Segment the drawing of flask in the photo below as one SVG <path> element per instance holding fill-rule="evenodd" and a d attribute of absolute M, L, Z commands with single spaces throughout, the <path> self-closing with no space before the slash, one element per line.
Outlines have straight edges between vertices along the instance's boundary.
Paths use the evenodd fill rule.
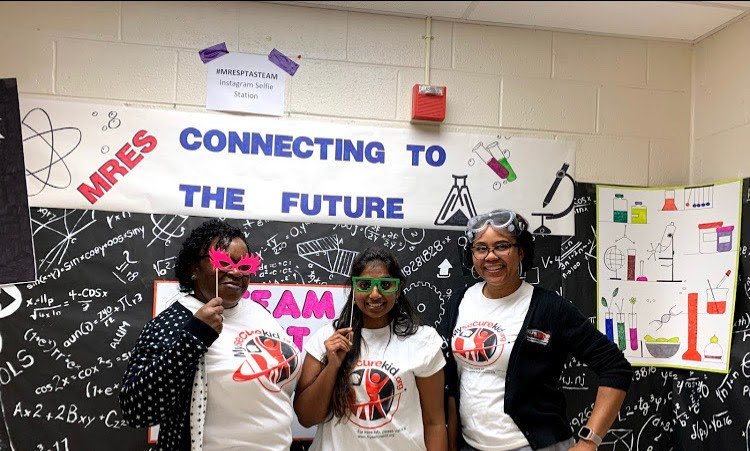
<path fill-rule="evenodd" d="M 630 348 L 634 351 L 638 349 L 638 344 L 637 321 L 637 313 L 629 313 L 628 316 L 628 324 L 629 330 Z"/>
<path fill-rule="evenodd" d="M 607 311 L 606 313 L 605 311 L 605 331 L 606 335 L 610 341 L 614 342 L 613 321 L 612 315 L 611 311 Z"/>
<path fill-rule="evenodd" d="M 498 145 L 497 141 L 496 141 L 487 146 L 487 149 L 493 157 L 493 159 L 495 155 L 501 155 L 501 158 L 498 160 L 501 166 L 505 168 L 508 174 L 507 177 L 507 182 L 512 182 L 516 180 L 517 176 L 509 162 L 508 158 L 510 155 L 510 151 L 506 149 L 507 150 L 501 150 Z"/>
<path fill-rule="evenodd" d="M 618 345 L 619 349 L 624 351 L 626 346 L 625 323 L 625 315 L 622 313 L 617 313 L 617 317 Z"/>
<path fill-rule="evenodd" d="M 466 226 L 468 219 L 476 215 L 476 211 L 466 182 L 467 176 L 462 176 L 452 175 L 454 182 L 435 221 L 435 225 L 445 225 Z"/>
<path fill-rule="evenodd" d="M 613 201 L 613 221 L 617 223 L 628 223 L 628 203 L 623 194 L 617 192 Z"/>
<path fill-rule="evenodd" d="M 484 147 L 482 142 L 479 142 L 472 150 L 478 157 L 482 161 L 497 175 L 503 180 L 507 178 L 510 172 L 502 165 L 498 161 L 487 148 Z M 493 145 L 497 146 L 496 141 Z"/>

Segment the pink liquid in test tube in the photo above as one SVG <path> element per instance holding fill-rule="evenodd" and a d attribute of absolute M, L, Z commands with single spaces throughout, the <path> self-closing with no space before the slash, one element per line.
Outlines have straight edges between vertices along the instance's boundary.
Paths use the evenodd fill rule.
<path fill-rule="evenodd" d="M 504 179 L 508 177 L 509 171 L 503 166 L 493 157 L 486 163 L 500 178 Z"/>

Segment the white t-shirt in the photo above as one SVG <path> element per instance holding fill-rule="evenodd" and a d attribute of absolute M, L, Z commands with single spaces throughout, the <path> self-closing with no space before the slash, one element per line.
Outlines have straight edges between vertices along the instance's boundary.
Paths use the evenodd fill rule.
<path fill-rule="evenodd" d="M 356 402 L 348 419 L 341 422 L 335 417 L 319 425 L 310 450 L 351 450 L 355 449 L 378 450 L 425 450 L 422 412 L 415 377 L 428 377 L 439 371 L 446 363 L 441 351 L 442 340 L 431 326 L 420 326 L 415 334 L 403 338 L 391 333 L 390 325 L 379 329 L 362 329 L 363 344 L 359 359 L 351 374 Z M 319 329 L 305 344 L 305 351 L 320 361 L 326 352 L 324 343 L 335 331 L 330 324 Z"/>
<path fill-rule="evenodd" d="M 271 314 L 254 301 L 242 299 L 234 308 L 224 310 L 223 330 L 212 344 L 205 355 L 207 382 L 207 404 L 203 440 L 203 451 L 260 449 L 267 450 L 288 450 L 292 441 L 291 425 L 294 417 L 291 397 L 301 368 L 300 351 Z M 191 296 L 186 296 L 179 301 L 194 314 L 204 304 Z"/>
<path fill-rule="evenodd" d="M 483 295 L 484 282 L 473 285 L 467 290 L 460 305 L 456 325 L 452 335 L 452 351 L 458 368 L 460 396 L 460 414 L 464 439 L 472 447 L 482 450 L 509 450 L 528 445 L 528 441 L 512 419 L 504 411 L 505 379 L 511 352 L 529 308 L 534 287 L 525 282 L 512 294 L 504 298 L 490 299 Z"/>

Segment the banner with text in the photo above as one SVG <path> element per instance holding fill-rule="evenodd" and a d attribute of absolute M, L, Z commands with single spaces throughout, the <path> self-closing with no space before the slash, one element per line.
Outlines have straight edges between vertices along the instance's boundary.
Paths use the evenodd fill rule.
<path fill-rule="evenodd" d="M 26 167 L 29 202 L 31 206 L 240 218 L 411 227 L 463 227 L 470 216 L 501 207 L 513 209 L 526 216 L 536 234 L 574 235 L 573 201 L 574 147 L 573 143 L 485 134 L 446 132 L 438 129 L 378 127 L 293 119 L 275 119 L 217 113 L 200 113 L 54 100 L 23 96 L 20 101 Z"/>

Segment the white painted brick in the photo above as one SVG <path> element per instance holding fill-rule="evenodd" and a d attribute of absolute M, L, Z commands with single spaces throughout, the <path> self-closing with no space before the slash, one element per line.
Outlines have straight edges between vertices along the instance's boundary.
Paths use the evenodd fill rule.
<path fill-rule="evenodd" d="M 178 53 L 176 96 L 176 103 L 186 105 L 201 105 L 205 106 L 206 98 L 206 91 L 207 75 L 206 66 L 195 51 L 181 50 Z"/>
<path fill-rule="evenodd" d="M 739 177 L 747 177 L 750 173 L 750 160 L 747 156 L 748 141 L 750 143 L 750 125 L 745 125 L 730 130 L 695 140 L 691 180 L 692 184 L 709 183 Z"/>
<path fill-rule="evenodd" d="M 53 93 L 53 39 L 33 33 L 25 33 L 17 32 L 10 34 L 0 33 L 0 40 L 3 44 L 0 48 L 0 78 L 16 78 L 19 92 L 36 93 Z"/>
<path fill-rule="evenodd" d="M 608 87 L 601 88 L 600 101 L 599 131 L 604 134 L 625 135 L 662 138 L 682 138 L 689 135 L 690 107 L 689 93 L 671 91 L 659 91 L 634 88 Z"/>
<path fill-rule="evenodd" d="M 597 87 L 593 85 L 560 80 L 513 78 L 508 77 L 503 80 L 501 107 L 501 125 L 505 127 L 575 132 L 594 132 L 596 125 L 596 105 Z"/>
<path fill-rule="evenodd" d="M 672 90 L 689 91 L 691 86 L 691 59 L 692 45 L 685 43 L 653 41 L 648 41 L 648 67 L 647 86 L 654 88 Z"/>
<path fill-rule="evenodd" d="M 649 186 L 665 186 L 684 185 L 690 183 L 689 172 L 690 161 L 689 142 L 689 135 L 678 140 L 652 139 L 650 143 L 649 172 Z"/>
<path fill-rule="evenodd" d="M 396 114 L 397 69 L 393 68 L 333 62 L 308 61 L 304 69 L 300 69 L 292 79 L 292 91 L 290 112 L 348 117 L 380 119 L 394 119 Z"/>
<path fill-rule="evenodd" d="M 57 61 L 56 92 L 62 95 L 115 99 L 138 100 L 156 102 L 174 102 L 176 74 L 177 54 L 176 50 L 155 48 L 139 45 L 97 42 L 68 39 L 58 40 Z"/>
<path fill-rule="evenodd" d="M 575 142 L 576 148 L 575 180 L 579 182 L 615 184 L 643 186 L 648 185 L 649 149 L 649 139 L 627 137 L 568 135 L 558 135 L 557 140 Z"/>
<path fill-rule="evenodd" d="M 430 77 L 432 85 L 447 86 L 447 99 L 445 124 L 458 124 L 497 127 L 499 123 L 500 76 L 441 70 L 433 70 Z M 412 88 L 415 84 L 424 82 L 424 71 L 417 69 L 404 69 L 399 71 L 398 98 L 398 110 L 397 119 L 407 121 L 411 120 Z"/>
<path fill-rule="evenodd" d="M 552 32 L 493 26 L 454 23 L 454 68 L 459 70 L 508 75 L 539 77 L 550 77 L 552 56 L 551 51 Z"/>
<path fill-rule="evenodd" d="M 569 33 L 554 33 L 553 38 L 554 64 L 554 77 L 564 79 L 599 82 L 605 84 L 633 86 L 644 86 L 646 82 L 646 56 L 647 42 L 642 40 L 587 35 Z"/>
<path fill-rule="evenodd" d="M 240 51 L 259 54 L 267 54 L 274 48 L 291 58 L 300 55 L 304 58 L 346 60 L 346 47 L 347 13 L 340 11 L 253 2 L 247 2 L 240 5 L 240 28 L 239 33 Z"/>
<path fill-rule="evenodd" d="M 123 42 L 127 42 L 196 49 L 202 49 L 225 41 L 229 51 L 237 50 L 238 32 L 238 17 L 236 4 L 224 2 L 133 2 L 127 1 L 122 3 Z"/>
<path fill-rule="evenodd" d="M 694 134 L 697 139 L 750 122 L 750 66 L 747 55 L 750 51 L 750 21 L 745 19 L 700 42 L 694 48 L 695 68 L 695 105 Z"/>
<path fill-rule="evenodd" d="M 0 28 L 3 32 L 12 31 L 34 31 L 59 36 L 112 40 L 118 38 L 120 22 L 119 14 L 120 2 L 84 2 L 78 1 L 56 2 L 26 2 L 15 1 L 11 2 L 0 2 Z"/>
<path fill-rule="evenodd" d="M 376 64 L 423 67 L 425 59 L 425 20 L 392 16 L 354 13 L 350 13 L 348 24 L 348 60 Z M 433 21 L 431 27 L 431 33 L 434 38 L 431 45 L 431 67 L 440 68 L 450 68 L 450 47 L 452 28 L 451 24 L 447 22 Z"/>

